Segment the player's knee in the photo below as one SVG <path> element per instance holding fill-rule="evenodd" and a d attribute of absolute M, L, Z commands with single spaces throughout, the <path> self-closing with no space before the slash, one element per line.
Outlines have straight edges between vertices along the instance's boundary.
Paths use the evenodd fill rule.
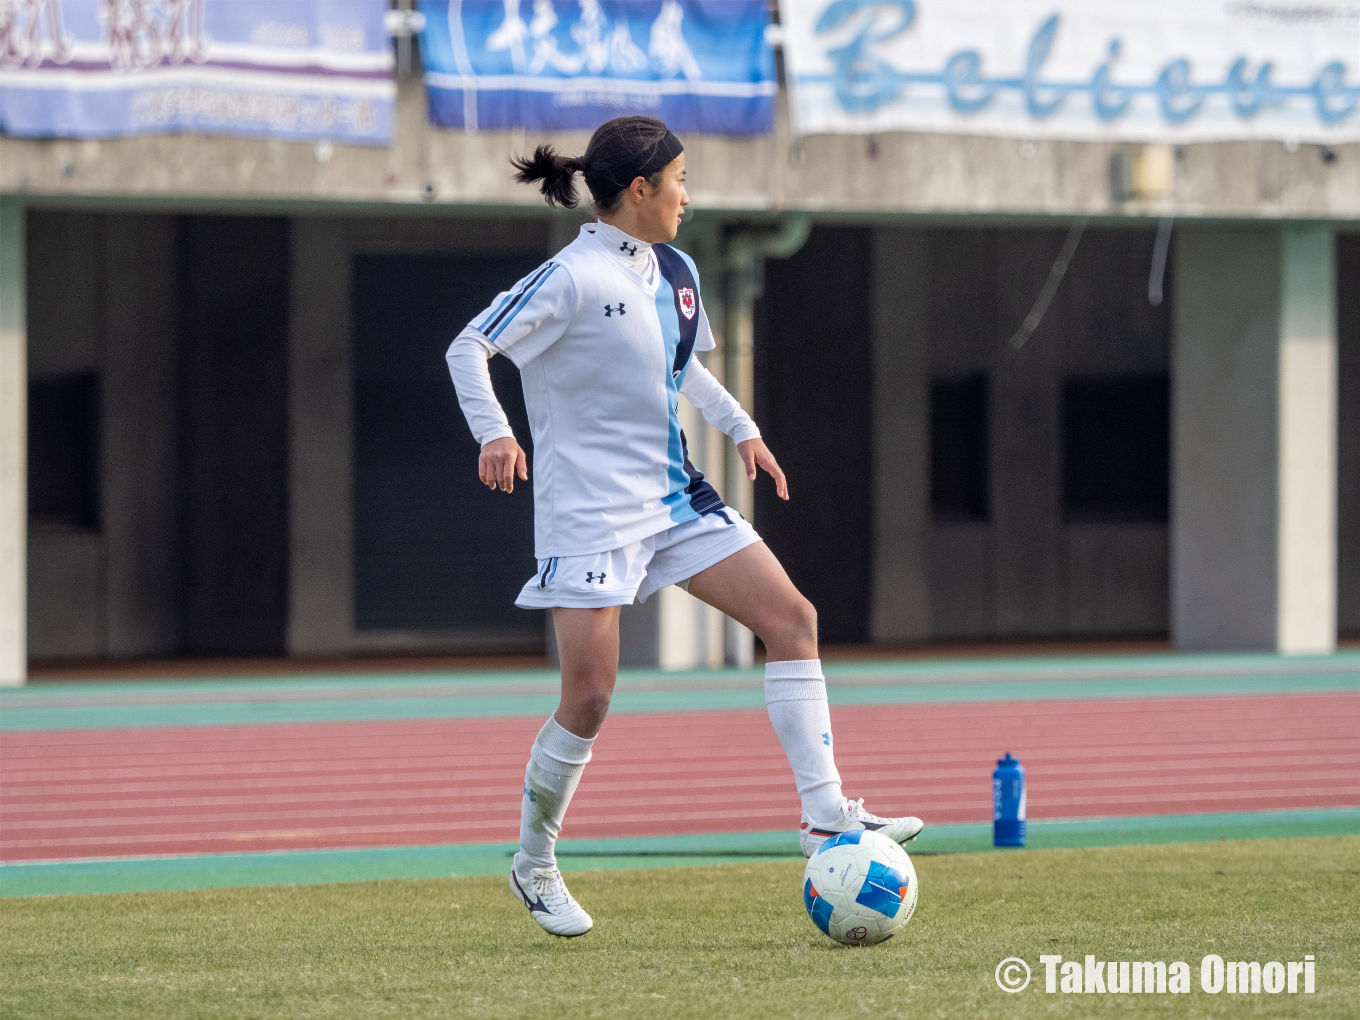
<path fill-rule="evenodd" d="M 576 706 L 576 715 L 596 729 L 603 723 L 608 712 L 611 701 L 611 693 L 606 690 L 590 692 L 583 696 Z"/>
<path fill-rule="evenodd" d="M 791 624 L 798 637 L 802 640 L 811 642 L 815 645 L 817 639 L 818 615 L 815 606 L 807 599 L 799 594 L 791 612 Z"/>
<path fill-rule="evenodd" d="M 817 611 L 810 601 L 798 593 L 793 601 L 780 612 L 768 635 L 761 636 L 772 656 L 787 659 L 811 658 L 816 656 L 817 630 Z"/>

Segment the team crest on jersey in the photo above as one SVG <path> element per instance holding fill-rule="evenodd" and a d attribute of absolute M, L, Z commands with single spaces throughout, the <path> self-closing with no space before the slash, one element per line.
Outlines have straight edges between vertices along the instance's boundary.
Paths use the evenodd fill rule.
<path fill-rule="evenodd" d="M 678 294 L 679 308 L 687 320 L 692 320 L 696 312 L 696 295 L 692 288 L 685 287 L 679 289 Z"/>

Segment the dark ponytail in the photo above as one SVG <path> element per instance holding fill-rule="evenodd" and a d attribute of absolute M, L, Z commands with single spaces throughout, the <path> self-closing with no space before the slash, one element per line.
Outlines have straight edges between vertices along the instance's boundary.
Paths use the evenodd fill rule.
<path fill-rule="evenodd" d="M 577 204 L 575 173 L 582 172 L 598 211 L 607 212 L 615 207 L 622 193 L 640 176 L 659 187 L 661 171 L 683 152 L 683 146 L 661 120 L 640 116 L 618 117 L 600 126 L 593 135 L 582 157 L 560 156 L 550 145 L 539 145 L 531 157 L 512 157 L 511 162 L 517 171 L 515 178 L 520 184 L 542 181 L 541 190 L 549 204 L 574 208 Z"/>
<path fill-rule="evenodd" d="M 539 145 L 531 157 L 511 157 L 511 164 L 517 168 L 515 179 L 520 183 L 527 184 L 542 180 L 540 189 L 550 206 L 560 204 L 567 208 L 575 208 L 578 203 L 576 194 L 575 175 L 587 167 L 583 159 L 560 156 L 551 145 Z"/>

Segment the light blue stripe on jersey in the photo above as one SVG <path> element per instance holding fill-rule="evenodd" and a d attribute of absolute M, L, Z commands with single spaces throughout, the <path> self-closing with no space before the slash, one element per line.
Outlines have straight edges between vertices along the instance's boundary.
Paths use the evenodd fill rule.
<path fill-rule="evenodd" d="M 667 408 L 669 420 L 668 455 L 668 495 L 663 498 L 663 503 L 668 506 L 672 522 L 679 523 L 696 519 L 700 516 L 686 497 L 685 490 L 690 483 L 690 478 L 684 467 L 684 458 L 678 412 L 679 391 L 688 368 L 688 363 L 677 376 L 671 373 L 680 339 L 680 329 L 674 289 L 669 281 L 663 276 L 656 292 L 656 308 L 664 341 L 664 371 L 666 375 Z"/>
<path fill-rule="evenodd" d="M 477 328 L 485 334 L 497 325 L 504 310 L 522 294 L 525 289 L 537 280 L 552 263 L 549 261 L 518 281 L 501 302 Z"/>
<path fill-rule="evenodd" d="M 494 340 L 526 304 L 536 291 L 557 267 L 557 263 L 550 262 L 519 282 L 516 286 L 488 317 L 476 328 L 490 339 Z"/>
<path fill-rule="evenodd" d="M 506 328 L 515 317 L 528 303 L 537 291 L 547 280 L 558 267 L 557 263 L 552 263 L 536 282 L 520 298 L 493 333 L 488 336 L 488 340 L 494 343 L 497 338 Z"/>
<path fill-rule="evenodd" d="M 523 284 L 527 282 L 530 277 L 527 277 L 516 284 L 502 301 L 477 328 L 481 332 L 485 335 L 491 324 L 508 304 L 516 299 L 523 289 Z M 530 274 L 531 278 L 538 270 L 534 274 Z"/>

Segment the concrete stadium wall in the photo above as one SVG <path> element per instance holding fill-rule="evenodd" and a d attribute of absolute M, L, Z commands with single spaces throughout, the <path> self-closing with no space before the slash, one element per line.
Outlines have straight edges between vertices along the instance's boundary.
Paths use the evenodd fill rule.
<path fill-rule="evenodd" d="M 272 647 L 295 655 L 504 646 L 505 635 L 443 631 L 361 632 L 354 627 L 352 308 L 350 266 L 356 253 L 554 250 L 574 233 L 579 217 L 292 217 L 286 221 L 186 219 L 168 216 L 30 210 L 28 217 L 28 361 L 32 380 L 81 371 L 100 372 L 103 503 L 99 530 L 32 529 L 29 536 L 29 637 L 33 660 L 231 652 L 194 624 L 184 581 L 195 572 L 185 544 L 207 548 L 199 570 L 222 570 L 243 533 L 207 543 L 217 527 L 202 513 L 233 488 L 226 475 L 194 487 L 192 450 L 210 450 L 218 420 L 243 411 L 215 390 L 185 384 L 223 373 L 184 355 L 192 342 L 200 359 L 223 341 L 187 327 L 186 309 L 198 320 L 260 297 L 244 261 L 270 265 L 252 230 L 275 236 L 283 313 L 269 312 L 256 367 L 287 381 L 281 404 L 260 405 L 280 443 L 284 524 L 273 552 L 277 607 L 259 626 L 279 628 Z M 1169 369 L 1167 304 L 1153 310 L 1145 295 L 1153 232 L 1148 229 L 1089 229 L 1041 326 L 1019 352 L 1005 343 L 1026 315 L 1062 242 L 1063 230 L 974 228 L 960 225 L 839 230 L 840 243 L 866 245 L 869 343 L 851 375 L 864 383 L 870 422 L 865 527 L 848 530 L 853 561 L 871 564 L 850 604 L 868 607 L 865 637 L 884 642 L 1003 636 L 1084 636 L 1166 633 L 1168 616 L 1168 529 L 1164 523 L 1064 522 L 1060 494 L 1059 389 L 1063 376 L 1163 372 Z M 992 517 L 985 524 L 934 521 L 928 504 L 929 379 L 979 371 L 992 380 L 991 463 Z M 1339 351 L 1339 626 L 1344 634 L 1360 626 L 1360 234 L 1342 234 L 1337 243 Z M 817 378 L 826 359 L 846 357 L 845 345 L 825 330 L 797 350 L 791 377 Z M 186 295 L 185 261 L 196 247 L 195 277 L 218 275 L 208 296 Z M 199 618 L 229 622 L 244 594 L 200 605 Z M 802 301 L 846 299 L 793 290 L 790 319 L 820 321 Z M 816 452 L 794 488 L 827 488 Z M 220 444 L 269 447 L 239 431 L 216 436 Z M 251 461 L 235 488 L 248 492 L 259 466 Z M 759 394 L 775 382 L 758 353 Z M 837 257 L 813 236 L 806 257 Z M 766 277 L 777 290 L 783 269 Z"/>
<path fill-rule="evenodd" d="M 1110 156 L 1127 146 L 1101 142 L 1022 140 L 924 133 L 792 138 L 782 96 L 776 133 L 752 138 L 687 137 L 690 192 L 698 208 L 747 212 L 799 210 L 861 213 L 1144 216 L 1168 213 L 1194 217 L 1360 219 L 1360 145 L 1286 147 L 1278 142 L 1234 142 L 1187 145 L 1178 150 L 1172 195 L 1167 199 L 1119 201 L 1110 192 Z M 546 139 L 568 152 L 583 151 L 587 133 L 539 134 L 519 131 L 466 134 L 429 127 L 423 88 L 413 79 L 400 85 L 395 139 L 390 147 L 334 146 L 190 135 L 86 141 L 0 139 L 0 193 L 31 196 L 258 203 L 294 202 L 536 207 L 537 191 L 513 183 L 506 158 Z"/>
<path fill-rule="evenodd" d="M 1146 297 L 1153 234 L 1146 230 L 1088 230 L 1040 326 L 1018 352 L 1007 343 L 1031 309 L 1065 237 L 1060 230 L 893 229 L 877 232 L 875 260 L 875 536 L 872 638 L 888 642 L 934 639 L 1162 634 L 1167 628 L 1167 528 L 1163 522 L 1066 522 L 1062 504 L 1061 383 L 1066 376 L 1117 376 L 1168 371 L 1166 307 L 1152 309 Z M 933 520 L 929 499 L 929 387 L 932 377 L 955 377 L 985 372 L 990 382 L 990 520 L 974 521 Z"/>
<path fill-rule="evenodd" d="M 298 217 L 292 228 L 292 279 L 288 347 L 290 385 L 288 647 L 289 654 L 346 654 L 354 652 L 468 650 L 514 646 L 523 635 L 444 630 L 360 631 L 354 624 L 353 334 L 352 261 L 357 254 L 432 252 L 450 249 L 465 252 L 555 251 L 575 232 L 577 219 L 413 219 Z M 532 646 L 541 647 L 541 632 L 534 632 Z"/>
<path fill-rule="evenodd" d="M 875 424 L 872 637 L 891 642 L 946 638 L 1166 634 L 1169 628 L 1170 534 L 1167 524 L 1062 521 L 1058 387 L 1064 375 L 1115 375 L 1170 371 L 1174 389 L 1185 394 L 1182 415 L 1207 421 L 1209 394 L 1196 388 L 1227 374 L 1251 343 L 1240 322 L 1253 321 L 1263 332 L 1261 395 L 1266 411 L 1276 406 L 1269 389 L 1279 384 L 1280 303 L 1270 295 L 1282 256 L 1272 253 L 1253 276 L 1231 268 L 1227 255 L 1254 243 L 1274 253 L 1281 231 L 1267 228 L 1243 231 L 1205 252 L 1190 250 L 1194 265 L 1178 267 L 1174 248 L 1161 310 L 1151 308 L 1145 295 L 1153 234 L 1145 230 L 1088 230 L 1042 324 L 1018 353 L 1004 342 L 1029 309 L 1064 235 L 1060 231 L 891 228 L 877 231 L 875 260 Z M 1277 633 L 1277 425 L 1250 417 L 1225 434 L 1244 457 L 1221 485 L 1202 484 L 1182 497 L 1180 515 L 1192 514 L 1195 499 L 1213 522 L 1241 519 L 1267 531 L 1254 557 L 1239 542 L 1227 561 L 1265 571 L 1260 577 L 1210 578 L 1185 613 L 1202 619 L 1213 591 L 1257 592 L 1267 603 L 1253 620 L 1240 603 L 1224 608 L 1236 625 L 1213 638 L 1181 636 L 1209 647 L 1276 647 Z M 1360 635 L 1360 232 L 1340 232 L 1335 241 L 1337 372 L 1336 618 L 1341 635 Z M 991 376 L 992 521 L 949 523 L 932 521 L 927 494 L 929 378 L 983 371 Z M 1186 352 L 1214 346 L 1200 382 L 1168 357 L 1169 315 L 1178 290 L 1202 295 L 1214 333 L 1184 340 Z M 1224 228 L 1177 227 L 1176 238 L 1219 237 Z M 1185 562 L 1183 577 L 1205 577 L 1209 567 Z M 1252 429 L 1263 430 L 1260 450 L 1245 442 Z M 1223 396 L 1231 401 L 1247 400 L 1250 387 Z M 1264 300 L 1255 317 L 1232 317 Z M 1210 457 L 1222 472 L 1226 447 Z"/>
<path fill-rule="evenodd" d="M 1054 378 L 1071 371 L 1132 371 L 1150 351 L 1080 348 L 1101 327 L 1082 295 L 1082 264 L 1096 243 L 1090 234 L 1041 329 L 1018 354 L 956 332 L 982 313 L 961 297 L 942 305 L 953 284 L 984 271 L 996 276 L 995 330 L 1024 318 L 1061 234 L 1022 230 L 981 253 L 932 242 L 932 230 L 1010 224 L 1045 227 L 1086 215 L 1105 225 L 1175 216 L 1179 222 L 1321 221 L 1349 229 L 1360 221 L 1360 143 L 1328 147 L 1261 142 L 1195 144 L 1177 148 L 1169 197 L 1123 201 L 1111 194 L 1110 161 L 1125 145 L 924 134 L 792 138 L 782 95 L 777 131 L 761 138 L 687 138 L 691 196 L 717 238 L 718 225 L 804 210 L 826 221 L 874 229 L 872 390 L 874 394 L 873 544 L 868 634 L 885 642 L 951 636 L 1141 633 L 1165 630 L 1167 531 L 1162 526 L 1063 522 L 1057 505 Z M 29 630 L 34 656 L 153 655 L 194 647 L 226 649 L 226 644 L 187 617 L 172 593 L 196 570 L 183 548 L 198 519 L 167 486 L 185 481 L 184 448 L 206 450 L 211 438 L 183 407 L 178 375 L 192 368 L 169 357 L 181 332 L 183 239 L 175 215 L 242 213 L 290 218 L 285 473 L 287 545 L 273 549 L 268 613 L 239 588 L 232 603 L 282 650 L 316 653 L 399 647 L 463 647 L 475 635 L 359 634 L 352 625 L 352 488 L 334 437 L 350 433 L 347 262 L 356 252 L 531 243 L 552 250 L 579 218 L 546 215 L 536 190 L 513 184 L 506 158 L 543 140 L 579 152 L 587 134 L 458 133 L 428 125 L 423 87 L 413 80 L 400 83 L 396 135 L 390 147 L 335 146 L 191 135 L 89 141 L 0 139 L 0 187 L 7 225 L 30 209 L 28 338 L 32 375 L 98 369 L 103 389 L 104 524 L 100 531 L 35 531 L 29 535 Z M 994 381 L 994 515 L 989 523 L 933 523 L 921 499 L 921 475 L 882 468 L 925 463 L 928 442 L 921 386 L 934 373 L 985 369 Z M 1360 634 L 1360 383 L 1354 234 L 1338 240 L 1339 406 L 1338 626 Z M 234 559 L 225 540 L 213 545 L 218 582 Z M 944 280 L 903 266 L 949 265 Z M 210 598 L 197 603 L 202 621 L 224 610 Z M 231 491 L 209 486 L 208 505 Z"/>
<path fill-rule="evenodd" d="M 100 374 L 101 527 L 97 530 L 34 528 L 29 533 L 28 648 L 33 659 L 165 655 L 179 647 L 177 478 L 179 449 L 176 308 L 178 287 L 175 220 L 164 216 L 30 214 L 28 225 L 28 325 L 30 380 L 81 372 Z"/>
<path fill-rule="evenodd" d="M 1337 257 L 1336 232 L 1326 225 L 1290 225 L 1280 228 L 1191 226 L 1180 234 L 1175 251 L 1175 302 L 1173 320 L 1173 432 L 1172 635 L 1177 647 L 1190 649 L 1265 648 L 1288 653 L 1323 653 L 1334 649 L 1337 635 L 1338 433 L 1342 418 L 1338 410 Z"/>
<path fill-rule="evenodd" d="M 32 212 L 28 221 L 30 381 L 38 382 L 85 373 L 97 375 L 99 508 L 96 526 L 34 524 L 29 533 L 28 647 L 34 660 L 284 651 L 285 481 L 287 221 L 252 218 L 220 220 L 153 215 Z"/>

